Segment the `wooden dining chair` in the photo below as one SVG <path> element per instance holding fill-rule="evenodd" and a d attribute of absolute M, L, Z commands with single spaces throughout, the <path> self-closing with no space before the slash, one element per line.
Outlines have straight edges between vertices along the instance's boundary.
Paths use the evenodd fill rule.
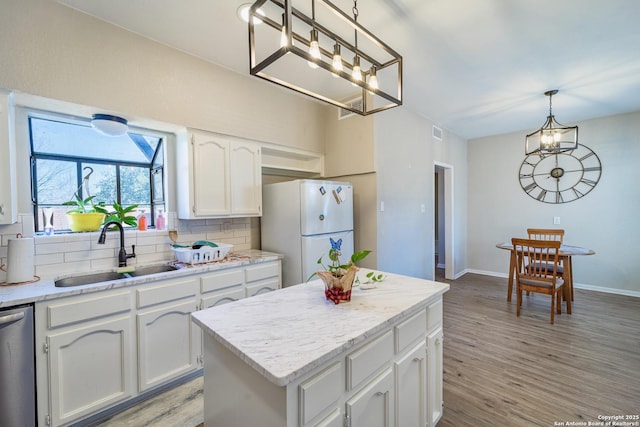
<path fill-rule="evenodd" d="M 527 229 L 528 238 L 530 239 L 552 241 L 558 241 L 562 244 L 565 231 L 562 229 L 551 229 L 531 228 Z M 557 266 L 558 275 L 562 276 L 564 281 L 567 283 L 570 283 L 564 275 L 564 267 L 562 259 L 560 259 Z M 573 289 L 571 289 L 571 298 L 573 301 Z M 569 258 L 566 262 L 570 262 Z"/>
<path fill-rule="evenodd" d="M 560 241 L 562 244 L 565 231 L 562 229 L 548 229 L 528 228 L 527 231 L 529 239 L 542 240 Z"/>
<path fill-rule="evenodd" d="M 557 271 L 560 242 L 555 240 L 542 240 L 513 238 L 512 242 L 516 255 L 516 282 L 517 304 L 517 316 L 520 316 L 522 301 L 522 292 L 526 291 L 551 295 L 551 306 L 550 323 L 554 324 L 554 306 L 556 314 L 561 314 L 562 293 L 564 284 L 563 279 L 559 276 Z M 567 313 L 571 315 L 571 301 L 569 297 L 565 300 Z"/>

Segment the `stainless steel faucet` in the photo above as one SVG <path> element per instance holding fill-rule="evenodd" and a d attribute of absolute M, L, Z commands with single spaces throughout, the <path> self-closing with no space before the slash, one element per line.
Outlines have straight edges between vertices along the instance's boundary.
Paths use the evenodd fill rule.
<path fill-rule="evenodd" d="M 110 227 L 111 225 L 115 225 L 119 229 L 120 235 L 120 246 L 118 258 L 119 263 L 118 267 L 125 267 L 127 264 L 127 258 L 135 258 L 135 245 L 132 245 L 132 254 L 127 254 L 125 249 L 124 242 L 124 231 L 123 227 L 121 223 L 117 221 L 111 221 L 104 224 L 99 237 L 98 244 L 104 244 L 106 237 L 106 232 Z"/>

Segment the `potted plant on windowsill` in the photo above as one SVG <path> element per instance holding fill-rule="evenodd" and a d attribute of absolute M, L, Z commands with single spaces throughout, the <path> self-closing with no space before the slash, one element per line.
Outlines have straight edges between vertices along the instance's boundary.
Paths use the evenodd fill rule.
<path fill-rule="evenodd" d="M 105 224 L 111 221 L 115 221 L 121 223 L 124 227 L 124 225 L 128 225 L 133 227 L 137 227 L 137 218 L 133 215 L 131 215 L 135 209 L 139 206 L 136 204 L 125 207 L 114 201 L 112 205 L 113 207 L 113 211 L 109 212 L 107 216 L 104 220 Z"/>
<path fill-rule="evenodd" d="M 66 214 L 69 225 L 72 231 L 95 231 L 99 229 L 102 224 L 105 217 L 108 213 L 104 206 L 104 202 L 93 204 L 94 195 L 83 199 L 76 194 L 75 199 L 64 203 L 62 205 L 75 206 L 75 208 L 68 210 Z"/>
<path fill-rule="evenodd" d="M 94 202 L 95 196 L 89 196 L 89 179 L 94 170 L 90 167 L 86 167 L 82 170 L 89 170 L 89 171 L 74 194 L 73 199 L 63 203 L 63 205 L 70 206 L 74 206 L 74 208 L 67 211 L 66 214 L 70 229 L 75 232 L 92 231 L 98 230 L 102 224 L 105 217 L 108 213 L 103 202 Z M 87 197 L 83 198 L 79 195 L 83 186 L 85 187 Z"/>
<path fill-rule="evenodd" d="M 351 291 L 358 269 L 356 262 L 360 261 L 370 254 L 371 250 L 362 250 L 354 253 L 347 264 L 341 264 L 340 261 L 342 239 L 334 240 L 330 237 L 331 248 L 329 251 L 329 258 L 332 262 L 326 267 L 322 261 L 322 257 L 316 262 L 325 269 L 315 272 L 309 279 L 317 275 L 325 283 L 325 295 L 327 299 L 332 301 L 337 304 L 343 301 L 350 301 L 351 295 Z"/>

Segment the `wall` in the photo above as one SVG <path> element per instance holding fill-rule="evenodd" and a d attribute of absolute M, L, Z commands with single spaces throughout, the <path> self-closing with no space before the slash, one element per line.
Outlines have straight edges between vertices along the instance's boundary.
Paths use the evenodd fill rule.
<path fill-rule="evenodd" d="M 436 141 L 431 137 L 433 124 L 430 120 L 420 117 L 401 107 L 377 114 L 375 118 L 375 154 L 377 175 L 378 241 L 378 269 L 430 279 L 434 278 L 434 187 L 434 162 L 441 162 L 451 166 L 454 172 L 453 218 L 454 274 L 459 275 L 466 266 L 466 209 L 467 187 L 466 166 L 467 156 L 466 141 L 445 131 L 443 141 Z M 380 205 L 384 201 L 384 211 L 380 212 Z"/>
<path fill-rule="evenodd" d="M 526 236 L 526 227 L 565 228 L 565 243 L 594 249 L 596 254 L 592 256 L 577 256 L 573 258 L 574 278 L 577 287 L 626 293 L 640 296 L 640 268 L 637 243 L 640 239 L 640 229 L 637 225 L 637 214 L 640 210 L 640 201 L 637 185 L 640 180 L 640 170 L 636 160 L 640 158 L 640 112 L 578 122 L 580 142 L 596 152 L 602 164 L 602 176 L 596 187 L 584 197 L 575 201 L 558 205 L 539 202 L 526 195 L 519 184 L 518 173 L 520 165 L 524 158 L 524 137 L 530 130 L 478 139 L 469 141 L 468 270 L 507 277 L 508 252 L 495 248 L 497 242 L 509 241 L 511 237 Z M 553 225 L 554 216 L 560 217 L 561 225 Z"/>
<path fill-rule="evenodd" d="M 375 115 L 365 116 L 353 115 L 341 120 L 337 120 L 337 108 L 327 108 L 325 112 L 326 129 L 325 156 L 325 175 L 330 177 L 348 174 L 352 175 L 373 172 L 375 169 L 373 124 Z"/>
<path fill-rule="evenodd" d="M 324 131 L 317 118 L 324 106 L 259 79 L 238 74 L 141 37 L 49 0 L 3 1 L 0 20 L 0 87 L 117 112 L 135 123 L 136 118 L 150 119 L 290 146 L 295 146 L 317 152 L 323 152 Z M 282 125 L 283 116 L 287 118 L 286 126 Z"/>

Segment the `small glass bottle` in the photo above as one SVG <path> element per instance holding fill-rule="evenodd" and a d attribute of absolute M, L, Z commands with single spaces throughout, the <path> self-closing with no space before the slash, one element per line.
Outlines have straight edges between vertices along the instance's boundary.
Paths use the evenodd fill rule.
<path fill-rule="evenodd" d="M 138 217 L 138 230 L 144 231 L 147 230 L 147 218 L 143 209 Z"/>
<path fill-rule="evenodd" d="M 165 218 L 162 210 L 159 210 L 159 212 L 156 219 L 156 229 L 159 230 L 164 230 L 165 228 Z"/>

